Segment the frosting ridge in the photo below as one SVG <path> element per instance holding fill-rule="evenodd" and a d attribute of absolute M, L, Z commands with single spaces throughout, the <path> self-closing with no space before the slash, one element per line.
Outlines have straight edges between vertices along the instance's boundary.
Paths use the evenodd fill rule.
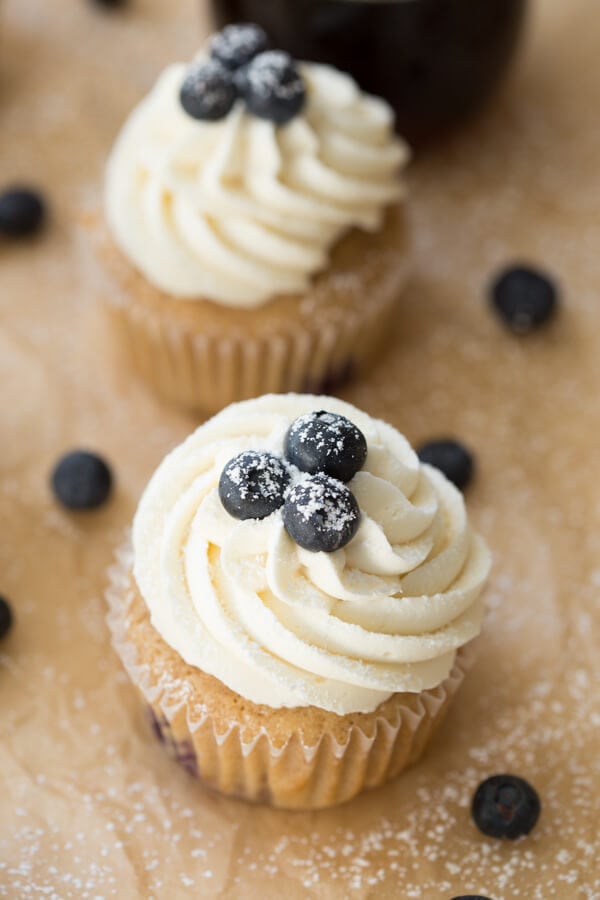
<path fill-rule="evenodd" d="M 489 570 L 489 554 L 482 539 L 470 530 L 461 494 L 437 470 L 421 464 L 405 439 L 392 427 L 332 398 L 292 395 L 271 395 L 229 407 L 196 431 L 164 460 L 147 487 L 134 521 L 135 577 L 159 634 L 189 663 L 211 674 L 249 700 L 276 707 L 314 705 L 340 714 L 372 710 L 395 691 L 421 691 L 439 684 L 450 672 L 457 649 L 479 633 L 483 614 L 481 591 Z M 280 509 L 261 520 L 231 518 L 220 502 L 217 485 L 224 464 L 241 451 L 255 448 L 281 455 L 286 431 L 294 419 L 317 408 L 345 415 L 361 429 L 369 444 L 366 463 L 348 484 L 358 500 L 362 515 L 358 531 L 347 546 L 330 554 L 308 552 L 295 544 L 285 530 Z"/>
<path fill-rule="evenodd" d="M 393 134 L 393 114 L 385 102 L 362 93 L 350 77 L 324 65 L 302 64 L 300 68 L 308 90 L 304 111 L 283 128 L 249 114 L 240 99 L 223 121 L 203 122 L 186 115 L 179 102 L 179 92 L 187 70 L 182 63 L 167 68 L 124 125 L 108 161 L 105 189 L 105 208 L 110 231 L 122 251 L 154 286 L 174 296 L 189 299 L 205 299 L 240 308 L 260 305 L 278 294 L 303 292 L 309 286 L 311 277 L 327 266 L 331 246 L 353 226 L 375 231 L 382 224 L 385 207 L 403 195 L 399 172 L 409 155 L 405 144 Z"/>

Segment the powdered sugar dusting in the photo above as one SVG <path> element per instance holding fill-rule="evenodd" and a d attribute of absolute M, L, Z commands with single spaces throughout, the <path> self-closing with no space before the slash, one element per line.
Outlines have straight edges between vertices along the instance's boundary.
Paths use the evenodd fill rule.
<path fill-rule="evenodd" d="M 245 77 L 254 96 L 268 98 L 274 97 L 278 100 L 287 101 L 298 99 L 304 96 L 305 90 L 304 80 L 299 72 L 295 67 L 291 57 L 285 51 L 273 50 L 264 52 L 255 58 L 245 73 Z"/>
<path fill-rule="evenodd" d="M 359 517 L 357 507 L 348 502 L 350 491 L 337 480 L 322 475 L 308 476 L 303 473 L 287 493 L 287 500 L 292 503 L 299 514 L 307 523 L 311 521 L 317 525 L 319 530 L 339 532 L 343 532 L 349 527 L 353 526 Z"/>
<path fill-rule="evenodd" d="M 600 625 L 600 511 L 597 479 L 598 390 L 600 134 L 598 128 L 600 18 L 587 0 L 532 3 L 532 26 L 522 68 L 485 119 L 415 162 L 412 196 L 417 270 L 388 353 L 346 393 L 351 402 L 391 421 L 416 442 L 443 430 L 464 438 L 475 450 L 481 469 L 468 497 L 475 525 L 482 528 L 496 554 L 489 615 L 479 663 L 422 763 L 395 783 L 329 813 L 287 815 L 214 797 L 178 768 L 156 742 L 110 646 L 101 615 L 105 568 L 149 476 L 167 450 L 179 443 L 196 423 L 155 400 L 118 359 L 90 300 L 102 297 L 103 286 L 87 276 L 70 238 L 69 217 L 83 191 L 96 198 L 98 176 L 115 130 L 168 55 L 188 57 L 198 40 L 189 30 L 189 3 L 136 4 L 131 19 L 110 18 L 95 27 L 88 4 L 75 4 L 69 17 L 38 0 L 8 0 L 3 9 L 3 68 L 16 88 L 3 95 L 3 178 L 39 175 L 56 205 L 57 227 L 34 247 L 3 250 L 0 318 L 3 376 L 27 390 L 7 389 L 3 415 L 7 435 L 0 464 L 1 590 L 12 600 L 18 624 L 0 650 L 2 704 L 0 827 L 0 897 L 13 898 L 170 900 L 175 897 L 345 900 L 400 897 L 439 900 L 471 891 L 500 900 L 599 900 L 598 839 L 600 675 L 596 636 Z M 565 287 L 565 310 L 550 332 L 525 344 L 501 333 L 481 297 L 494 267 L 524 255 L 549 265 Z M 112 506 L 95 519 L 74 521 L 54 509 L 45 481 L 58 452 L 84 438 L 113 460 L 121 487 Z M 544 806 L 534 834 L 515 844 L 499 844 L 476 833 L 467 814 L 472 792 L 484 776 L 509 769 L 533 782 Z M 83 100 L 101 85 L 106 117 Z M 59 104 L 60 140 L 55 119 L 46 115 Z"/>
<path fill-rule="evenodd" d="M 223 471 L 223 477 L 237 487 L 239 495 L 245 500 L 255 501 L 261 499 L 266 500 L 283 499 L 283 487 L 287 482 L 289 476 L 284 462 L 271 454 L 255 451 L 246 451 L 233 459 L 226 465 Z"/>
<path fill-rule="evenodd" d="M 215 35 L 209 42 L 211 52 L 222 62 L 229 67 L 236 67 L 247 63 L 255 54 L 266 49 L 268 42 L 267 36 L 261 28 L 254 24 L 239 23 L 227 26 Z"/>

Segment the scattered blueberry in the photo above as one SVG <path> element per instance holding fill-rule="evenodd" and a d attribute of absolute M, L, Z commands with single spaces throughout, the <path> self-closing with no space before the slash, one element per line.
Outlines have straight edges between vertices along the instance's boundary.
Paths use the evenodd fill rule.
<path fill-rule="evenodd" d="M 180 101 L 185 112 L 193 118 L 206 121 L 216 121 L 226 117 L 237 99 L 237 90 L 230 72 L 218 60 L 210 60 L 194 63 L 190 66 L 180 91 Z"/>
<path fill-rule="evenodd" d="M 468 449 L 459 443 L 451 439 L 440 439 L 423 444 L 417 451 L 421 462 L 430 464 L 442 471 L 445 476 L 461 490 L 465 489 L 472 479 L 474 467 L 474 461 L 472 455 Z"/>
<path fill-rule="evenodd" d="M 541 806 L 538 794 L 530 784 L 520 777 L 506 774 L 489 777 L 479 785 L 472 801 L 472 815 L 475 823 L 481 832 L 491 837 L 514 839 L 527 834 L 533 829 L 540 815 Z"/>
<path fill-rule="evenodd" d="M 552 317 L 556 310 L 558 302 L 557 289 L 554 283 L 542 272 L 533 268 L 522 266 L 507 268 L 495 279 L 491 287 L 491 300 L 497 312 L 513 332 L 520 334 L 529 333 L 545 323 Z"/>
<path fill-rule="evenodd" d="M 0 596 L 0 639 L 4 638 L 11 628 L 13 624 L 13 617 L 12 610 L 8 602 L 4 597 Z"/>
<path fill-rule="evenodd" d="M 247 66 L 240 70 L 236 82 L 250 112 L 259 117 L 273 122 L 278 125 L 284 125 L 297 115 L 303 107 L 306 96 L 306 90 L 304 80 L 291 56 L 283 51 L 272 50 L 258 54 Z"/>
<path fill-rule="evenodd" d="M 124 6 L 127 0 L 94 0 L 95 4 L 101 7 L 112 9 Z"/>
<path fill-rule="evenodd" d="M 452 898 L 452 900 L 489 900 L 491 899 L 482 895 L 461 895 L 456 897 Z"/>
<path fill-rule="evenodd" d="M 256 55 L 267 50 L 268 46 L 268 36 L 260 26 L 250 23 L 231 24 L 213 36 L 210 45 L 211 56 L 228 69 L 234 70 L 249 63 Z"/>
<path fill-rule="evenodd" d="M 31 236 L 40 230 L 45 218 L 46 211 L 44 202 L 40 194 L 35 190 L 22 187 L 15 187 L 6 190 L 0 196 L 0 233 L 6 236 L 16 238 Z"/>
<path fill-rule="evenodd" d="M 283 520 L 285 528 L 290 537 L 301 547 L 312 552 L 334 552 L 349 543 L 356 533 L 360 522 L 360 512 L 356 499 L 349 489 L 339 481 L 322 473 L 318 473 L 295 484 L 287 493 L 283 510 Z"/>
<path fill-rule="evenodd" d="M 322 472 L 343 482 L 349 482 L 363 466 L 367 456 L 367 442 L 361 431 L 346 417 L 326 411 L 317 411 L 301 416 L 293 422 L 286 435 L 284 449 L 286 458 L 302 471 L 312 474 Z"/>
<path fill-rule="evenodd" d="M 289 483 L 290 475 L 282 459 L 270 453 L 250 450 L 242 453 L 230 460 L 223 469 L 219 482 L 219 496 L 226 511 L 236 519 L 262 519 L 268 516 L 283 505 L 285 491 Z"/>
<path fill-rule="evenodd" d="M 482 895 L 475 895 L 469 894 L 471 895 L 462 895 L 452 898 L 452 900 L 489 900 L 491 899 Z"/>
<path fill-rule="evenodd" d="M 111 470 L 103 459 L 94 453 L 83 451 L 74 451 L 67 454 L 60 459 L 53 471 L 51 479 L 54 492 L 61 504 L 67 508 L 75 510 L 89 510 L 99 507 L 107 500 L 112 488 L 112 477 Z"/>

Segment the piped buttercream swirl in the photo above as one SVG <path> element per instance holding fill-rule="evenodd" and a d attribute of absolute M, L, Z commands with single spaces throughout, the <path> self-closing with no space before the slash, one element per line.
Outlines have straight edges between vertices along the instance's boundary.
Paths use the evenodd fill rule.
<path fill-rule="evenodd" d="M 441 684 L 451 670 L 457 649 L 479 634 L 483 615 L 481 593 L 490 565 L 487 547 L 469 526 L 462 496 L 436 469 L 421 464 L 408 443 L 393 427 L 333 398 L 294 395 L 266 396 L 229 407 L 196 431 L 163 461 L 144 492 L 134 523 L 135 577 L 156 629 L 186 662 L 207 672 L 250 701 L 275 707 L 315 706 L 340 714 L 372 710 L 395 692 L 417 692 Z M 256 449 L 281 454 L 286 431 L 294 419 L 317 408 L 345 415 L 361 429 L 369 444 L 366 463 L 349 484 L 363 513 L 359 530 L 347 547 L 330 554 L 305 552 L 285 532 L 280 509 L 263 520 L 237 521 L 226 512 L 218 497 L 218 478 L 227 461 L 243 450 Z"/>
<path fill-rule="evenodd" d="M 105 205 L 108 224 L 118 246 L 152 284 L 170 295 L 187 299 L 205 299 L 236 307 L 254 307 L 278 295 L 306 291 L 312 276 L 327 267 L 330 247 L 353 226 L 375 231 L 381 226 L 386 206 L 398 199 L 404 190 L 398 173 L 409 155 L 405 144 L 394 135 L 392 111 L 385 102 L 362 93 L 350 77 L 324 65 L 302 64 L 300 68 L 307 87 L 307 99 L 302 113 L 282 128 L 250 114 L 240 100 L 221 122 L 202 122 L 188 116 L 180 105 L 179 92 L 187 70 L 183 63 L 168 66 L 148 96 L 135 109 L 123 127 L 109 158 L 105 188 Z"/>

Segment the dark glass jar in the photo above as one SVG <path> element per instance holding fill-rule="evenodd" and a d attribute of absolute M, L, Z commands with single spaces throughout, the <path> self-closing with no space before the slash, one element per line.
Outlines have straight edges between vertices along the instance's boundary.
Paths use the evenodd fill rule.
<path fill-rule="evenodd" d="M 269 34 L 273 45 L 287 50 L 297 58 L 329 62 L 345 71 L 351 72 L 364 89 L 386 98 L 396 110 L 399 130 L 413 137 L 422 137 L 446 128 L 479 108 L 491 93 L 511 58 L 523 20 L 526 0 L 212 0 L 218 26 L 235 21 L 250 21 L 260 23 Z"/>

